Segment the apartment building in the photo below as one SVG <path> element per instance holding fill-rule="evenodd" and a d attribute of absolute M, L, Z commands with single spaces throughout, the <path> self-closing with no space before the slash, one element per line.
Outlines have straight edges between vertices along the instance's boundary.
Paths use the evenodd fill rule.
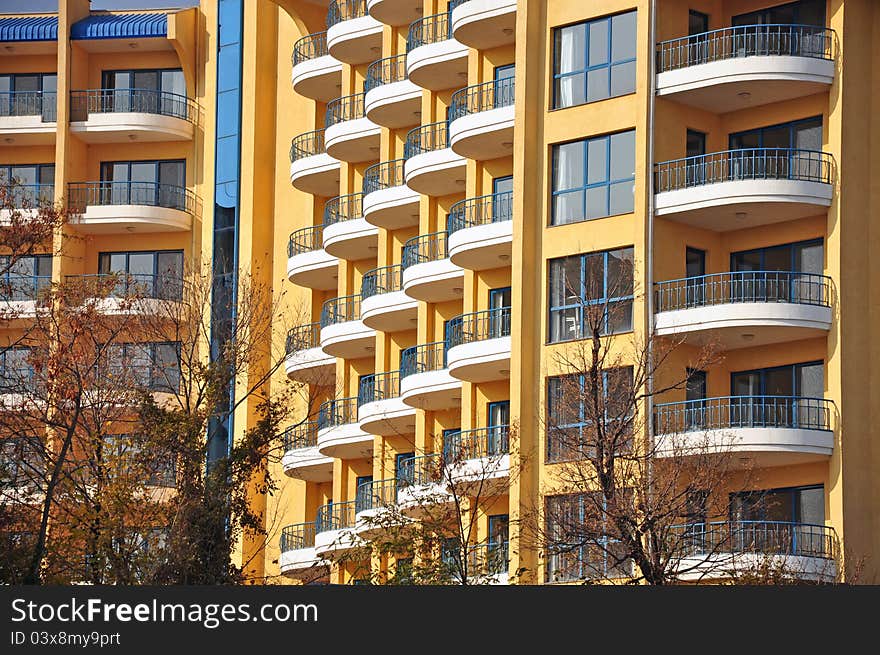
<path fill-rule="evenodd" d="M 859 561 L 867 582 L 877 576 L 880 454 L 873 444 L 880 352 L 871 335 L 880 316 L 879 263 L 869 255 L 880 234 L 872 219 L 880 199 L 871 153 L 877 140 L 880 7 L 869 0 L 604 0 L 594 2 L 490 0 L 206 0 L 191 10 L 91 13 L 83 0 L 61 0 L 58 14 L 0 17 L 0 175 L 19 178 L 36 192 L 83 207 L 82 220 L 66 228 L 86 237 L 54 259 L 35 257 L 27 274 L 35 290 L 47 279 L 110 272 L 146 274 L 207 260 L 234 284 L 236 267 L 253 272 L 285 293 L 285 304 L 302 324 L 278 327 L 286 361 L 279 374 L 309 387 L 301 418 L 284 433 L 279 492 L 253 500 L 264 512 L 269 540 L 247 540 L 240 550 L 255 574 L 272 579 L 348 584 L 360 581 L 363 567 L 340 556 L 354 547 L 361 515 L 429 480 L 432 468 L 449 448 L 498 461 L 491 490 L 466 507 L 476 520 L 469 551 L 503 553 L 494 583 L 565 581 L 515 520 L 541 502 L 558 462 L 545 428 L 561 353 L 585 338 L 585 305 L 612 301 L 620 310 L 604 337 L 613 343 L 674 335 L 686 343 L 666 364 L 688 387 L 650 401 L 652 438 L 690 430 L 734 436 L 734 452 L 753 486 L 744 491 L 737 472 L 712 501 L 729 507 L 728 519 L 708 529 L 734 534 L 784 534 L 785 551 L 814 572 Z M 690 354 L 711 341 L 722 351 L 719 363 L 700 371 L 685 371 Z M 253 408 L 244 406 L 224 426 L 235 436 L 248 425 Z M 394 571 L 393 558 L 374 558 L 367 566 Z M 610 284 L 619 271 L 632 271 L 627 285 Z"/>

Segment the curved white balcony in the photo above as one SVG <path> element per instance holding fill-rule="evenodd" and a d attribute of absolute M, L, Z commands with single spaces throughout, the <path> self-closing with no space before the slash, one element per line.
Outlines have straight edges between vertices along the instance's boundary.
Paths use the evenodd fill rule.
<path fill-rule="evenodd" d="M 510 334 L 511 322 L 511 307 L 504 307 L 467 314 L 450 319 L 447 328 L 448 339 L 446 357 L 448 371 L 453 377 L 470 382 L 483 382 L 508 379 L 510 374 L 511 340 Z"/>
<path fill-rule="evenodd" d="M 321 330 L 320 334 L 321 346 L 324 352 L 335 357 L 350 359 L 356 359 L 374 356 L 376 331 L 365 326 L 360 318 L 360 294 L 347 296 L 330 299 L 323 304 L 321 318 Z"/>
<path fill-rule="evenodd" d="M 36 276 L 14 278 L 3 283 L 3 288 L 0 288 L 0 320 L 8 327 L 16 327 L 36 317 L 40 297 L 51 285 L 52 275 Z"/>
<path fill-rule="evenodd" d="M 458 154 L 477 161 L 494 159 L 512 154 L 514 127 L 514 78 L 506 78 L 468 87 L 455 92 L 452 97 L 449 114 L 449 144 L 452 150 Z"/>
<path fill-rule="evenodd" d="M 444 455 L 448 473 L 448 482 L 465 495 L 471 492 L 486 495 L 506 493 L 510 471 L 509 444 L 509 425 L 501 425 L 454 432 L 444 437 Z"/>
<path fill-rule="evenodd" d="M 317 441 L 318 450 L 323 455 L 336 458 L 351 459 L 369 457 L 373 451 L 373 435 L 365 432 L 359 426 L 358 419 L 357 396 L 348 398 L 335 399 L 322 404 L 319 410 Z"/>
<path fill-rule="evenodd" d="M 406 54 L 382 59 L 370 64 L 367 70 L 364 101 L 366 117 L 376 124 L 393 129 L 420 124 L 422 89 L 408 80 L 406 76 Z"/>
<path fill-rule="evenodd" d="M 756 148 L 726 151 L 660 163 L 655 166 L 656 191 L 655 204 L 657 215 L 701 228 L 722 232 L 787 221 L 824 213 L 831 204 L 836 166 L 830 154 L 813 151 L 778 148 Z"/>
<path fill-rule="evenodd" d="M 366 0 L 330 0 L 326 22 L 327 28 L 327 44 L 330 55 L 337 60 L 350 64 L 360 64 L 372 61 L 381 50 L 383 25 L 367 13 Z"/>
<path fill-rule="evenodd" d="M 366 326 L 382 332 L 395 332 L 416 329 L 418 302 L 406 295 L 401 286 L 402 268 L 400 264 L 370 270 L 362 276 L 361 297 L 361 319 Z"/>
<path fill-rule="evenodd" d="M 327 154 L 338 160 L 354 163 L 377 159 L 380 142 L 381 128 L 364 115 L 364 93 L 333 99 L 326 108 L 324 141 Z"/>
<path fill-rule="evenodd" d="M 400 387 L 399 370 L 381 373 L 361 376 L 359 383 L 358 408 L 358 419 L 361 430 L 371 434 L 387 436 L 414 434 L 416 409 L 404 403 L 400 397 Z"/>
<path fill-rule="evenodd" d="M 382 480 L 374 480 L 363 483 L 357 487 L 355 506 L 356 513 L 355 520 L 355 532 L 358 536 L 367 539 L 379 534 L 385 530 L 409 522 L 409 518 L 401 517 L 397 510 L 397 496 L 400 486 L 396 477 Z"/>
<path fill-rule="evenodd" d="M 375 257 L 378 249 L 378 229 L 363 218 L 362 203 L 363 194 L 358 193 L 332 198 L 325 204 L 324 213 L 323 248 L 330 255 L 353 261 Z"/>
<path fill-rule="evenodd" d="M 826 92 L 834 80 L 837 43 L 835 31 L 823 27 L 773 24 L 730 27 L 662 42 L 658 47 L 657 94 L 714 113 L 724 113 Z"/>
<path fill-rule="evenodd" d="M 707 275 L 658 283 L 655 287 L 655 329 L 659 336 L 679 335 L 696 344 L 712 343 L 725 350 L 813 338 L 827 334 L 831 327 L 832 319 L 833 285 L 830 278 L 817 274 L 783 271 L 743 271 Z"/>
<path fill-rule="evenodd" d="M 287 376 L 291 379 L 310 384 L 327 385 L 332 383 L 335 377 L 335 357 L 325 354 L 320 344 L 320 323 L 313 323 L 293 328 L 288 332 L 286 343 L 286 350 L 285 369 Z"/>
<path fill-rule="evenodd" d="M 0 114 L 0 146 L 50 145 L 55 143 L 57 129 L 56 106 L 56 93 L 36 91 L 0 91 L 0 101 L 5 109 Z"/>
<path fill-rule="evenodd" d="M 451 28 L 454 39 L 470 47 L 481 50 L 485 50 L 515 43 L 516 15 L 517 0 L 455 0 L 451 4 Z"/>
<path fill-rule="evenodd" d="M 336 289 L 338 285 L 338 258 L 330 255 L 323 249 L 323 226 L 311 226 L 294 231 L 290 236 L 288 247 L 288 255 L 287 274 L 290 281 L 300 286 L 320 290 Z"/>
<path fill-rule="evenodd" d="M 326 153 L 324 142 L 324 130 L 320 129 L 300 135 L 292 140 L 290 151 L 290 179 L 293 186 L 302 191 L 324 197 L 332 197 L 338 195 L 341 165 L 340 161 L 332 157 Z"/>
<path fill-rule="evenodd" d="M 356 523 L 355 501 L 333 503 L 319 507 L 316 517 L 315 551 L 318 556 L 331 560 L 356 548 L 364 547 L 366 543 L 356 535 L 354 530 Z"/>
<path fill-rule="evenodd" d="M 732 467 L 742 463 L 758 467 L 787 466 L 816 461 L 827 461 L 833 452 L 835 439 L 833 429 L 836 413 L 834 403 L 826 399 L 782 396 L 732 396 L 659 404 L 654 409 L 654 429 L 657 436 L 659 457 L 683 457 L 713 454 L 730 457 Z"/>
<path fill-rule="evenodd" d="M 438 232 L 412 238 L 405 243 L 403 253 L 403 264 L 402 287 L 407 296 L 427 302 L 436 303 L 462 298 L 464 279 L 464 271 L 450 261 L 447 255 L 446 232 Z"/>
<path fill-rule="evenodd" d="M 288 477 L 316 482 L 323 482 L 332 480 L 333 470 L 333 459 L 321 454 L 317 447 L 317 421 L 308 421 L 287 429 L 281 434 L 284 450 L 282 464 L 284 472 Z"/>
<path fill-rule="evenodd" d="M 196 210 L 196 197 L 189 189 L 176 186 L 150 182 L 101 182 L 68 183 L 68 205 L 77 215 L 70 221 L 79 232 L 87 234 L 120 234 L 188 231 L 192 228 L 193 216 Z"/>
<path fill-rule="evenodd" d="M 328 576 L 329 570 L 326 562 L 319 558 L 315 550 L 315 522 L 310 522 L 285 526 L 282 531 L 280 542 L 279 566 L 281 574 L 287 577 L 308 582 L 316 582 Z"/>
<path fill-rule="evenodd" d="M 406 62 L 407 74 L 411 82 L 423 88 L 436 91 L 452 88 L 460 85 L 467 77 L 467 69 L 468 47 L 451 37 L 449 18 L 449 11 L 418 20 L 410 24 L 407 41 L 407 57 Z"/>
<path fill-rule="evenodd" d="M 422 3 L 417 0 L 366 0 L 367 9 L 370 15 L 377 20 L 385 24 L 395 26 L 403 26 L 408 25 L 419 18 L 422 14 Z"/>
<path fill-rule="evenodd" d="M 389 230 L 418 225 L 420 208 L 420 194 L 406 186 L 404 178 L 404 158 L 372 165 L 365 170 L 363 181 L 363 196 L 362 207 L 364 219 L 369 223 Z"/>
<path fill-rule="evenodd" d="M 342 76 L 342 65 L 340 61 L 330 56 L 327 46 L 326 31 L 308 35 L 298 40 L 293 46 L 291 80 L 294 91 L 303 96 L 325 103 L 339 96 Z"/>
<path fill-rule="evenodd" d="M 400 385 L 400 396 L 404 403 L 413 407 L 426 410 L 438 410 L 460 407 L 462 392 L 461 381 L 452 377 L 446 367 L 444 341 L 418 345 L 405 349 L 401 354 Z"/>
<path fill-rule="evenodd" d="M 192 140 L 199 111 L 195 102 L 187 97 L 173 93 L 149 89 L 94 89 L 71 92 L 71 132 L 86 143 L 114 143 L 188 141 Z"/>
<path fill-rule="evenodd" d="M 408 133 L 405 146 L 405 157 L 404 176 L 407 186 L 418 193 L 437 197 L 464 192 L 467 163 L 466 158 L 454 152 L 448 145 L 448 122 L 442 121 L 415 128 Z"/>
<path fill-rule="evenodd" d="M 150 316 L 171 321 L 177 318 L 177 308 L 183 297 L 183 279 L 171 275 L 100 273 L 99 274 L 69 275 L 65 278 L 70 293 L 74 294 L 96 311 L 106 316 Z"/>
<path fill-rule="evenodd" d="M 481 270 L 511 266 L 513 231 L 512 191 L 468 199 L 455 203 L 450 209 L 447 223 L 449 230 L 447 241 L 449 259 L 454 264 L 468 270 Z"/>
<path fill-rule="evenodd" d="M 413 519 L 421 519 L 426 517 L 439 518 L 445 514 L 444 508 L 449 508 L 454 502 L 454 497 L 449 491 L 447 483 L 447 472 L 444 467 L 444 460 L 438 452 L 429 454 L 414 456 L 403 460 L 400 464 L 396 504 L 403 515 Z"/>

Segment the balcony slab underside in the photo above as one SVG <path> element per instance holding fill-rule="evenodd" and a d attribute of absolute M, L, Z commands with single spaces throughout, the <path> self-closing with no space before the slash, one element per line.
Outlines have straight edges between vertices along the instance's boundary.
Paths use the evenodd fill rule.
<path fill-rule="evenodd" d="M 415 418 L 416 412 L 415 408 L 405 404 L 401 398 L 391 398 L 363 404 L 359 407 L 358 414 L 360 428 L 365 432 L 376 435 L 387 436 L 413 434 L 415 430 Z"/>
<path fill-rule="evenodd" d="M 510 266 L 512 252 L 513 230 L 513 221 L 508 220 L 470 227 L 458 230 L 448 236 L 448 247 L 449 257 L 452 263 L 465 269 L 472 270 L 482 270 Z"/>
<path fill-rule="evenodd" d="M 403 271 L 403 289 L 407 295 L 418 300 L 437 303 L 461 298 L 463 290 L 464 272 L 460 267 L 456 266 L 448 259 L 434 261 L 417 264 L 410 266 Z"/>
<path fill-rule="evenodd" d="M 292 68 L 292 83 L 294 91 L 303 96 L 325 103 L 339 96 L 339 90 L 341 86 L 342 64 L 328 54 L 301 62 Z"/>
<path fill-rule="evenodd" d="M 301 253 L 288 258 L 287 274 L 290 281 L 300 286 L 320 290 L 337 289 L 338 265 L 338 258 L 330 255 L 322 249 L 312 251 Z"/>
<path fill-rule="evenodd" d="M 407 159 L 405 165 L 405 180 L 408 187 L 421 194 L 437 197 L 459 193 L 463 193 L 465 188 L 466 159 L 449 148 L 417 154 Z"/>
<path fill-rule="evenodd" d="M 422 16 L 422 3 L 417 0 L 367 0 L 366 4 L 367 9 L 371 16 L 385 24 L 395 26 L 404 26 L 408 25 Z"/>
<path fill-rule="evenodd" d="M 462 391 L 462 384 L 460 380 L 452 377 L 446 369 L 411 374 L 401 379 L 400 384 L 400 396 L 404 403 L 417 409 L 436 410 L 459 407 L 461 403 Z"/>
<path fill-rule="evenodd" d="M 358 359 L 366 357 L 372 357 L 375 350 L 376 331 L 365 326 L 361 320 L 354 320 L 331 324 L 321 328 L 321 347 L 326 354 L 347 359 Z"/>
<path fill-rule="evenodd" d="M 340 161 L 325 153 L 302 158 L 292 162 L 290 168 L 290 179 L 293 186 L 301 191 L 324 197 L 333 197 L 339 194 L 339 186 L 341 165 Z"/>
<path fill-rule="evenodd" d="M 315 552 L 317 556 L 325 559 L 332 560 L 356 548 L 363 547 L 366 543 L 354 533 L 354 527 L 335 530 L 330 530 L 317 533 L 315 539 Z"/>
<path fill-rule="evenodd" d="M 432 514 L 433 508 L 453 503 L 454 497 L 443 484 L 437 483 L 406 485 L 398 490 L 397 503 L 402 514 L 412 518 L 418 518 Z"/>
<path fill-rule="evenodd" d="M 462 344 L 449 348 L 447 354 L 447 364 L 450 375 L 459 379 L 476 383 L 508 379 L 510 374 L 511 337 L 503 336 Z"/>
<path fill-rule="evenodd" d="M 470 0 L 454 8 L 451 13 L 451 24 L 453 35 L 460 42 L 473 48 L 484 50 L 514 43 L 516 24 L 516 0 Z"/>
<path fill-rule="evenodd" d="M 361 307 L 361 319 L 366 326 L 382 332 L 395 332 L 415 329 L 417 320 L 418 301 L 409 297 L 402 291 L 396 291 L 387 293 L 375 295 L 362 300 Z"/>
<path fill-rule="evenodd" d="M 151 142 L 192 141 L 194 133 L 194 124 L 181 118 L 156 114 L 136 112 L 91 113 L 86 121 L 71 122 L 71 132 L 86 143 Z"/>
<path fill-rule="evenodd" d="M 681 558 L 675 568 L 681 572 L 678 576 L 681 581 L 694 582 L 728 579 L 749 571 L 760 571 L 769 566 L 773 570 L 784 570 L 789 571 L 801 580 L 817 582 L 831 582 L 837 579 L 838 571 L 836 561 L 830 559 L 800 555 L 769 554 L 759 553 L 718 553 Z"/>
<path fill-rule="evenodd" d="M 133 232 L 143 233 L 166 232 L 184 232 L 192 229 L 192 216 L 185 211 L 173 208 L 142 205 L 100 205 L 88 206 L 82 214 L 72 219 L 71 224 L 82 234 L 127 234 Z"/>
<path fill-rule="evenodd" d="M 313 384 L 324 385 L 330 384 L 335 379 L 335 358 L 326 354 L 321 347 L 314 347 L 288 354 L 285 360 L 285 371 L 289 378 L 302 382 Z"/>
<path fill-rule="evenodd" d="M 463 116 L 451 122 L 449 129 L 451 147 L 453 151 L 465 157 L 479 161 L 499 158 L 512 154 L 514 128 L 514 105 L 509 105 Z"/>
<path fill-rule="evenodd" d="M 327 42 L 329 53 L 335 59 L 350 64 L 362 64 L 376 59 L 381 50 L 383 25 L 371 16 L 362 16 L 339 22 L 327 29 Z"/>
<path fill-rule="evenodd" d="M 419 225 L 420 194 L 405 186 L 394 186 L 370 192 L 363 197 L 363 210 L 364 219 L 372 225 L 390 230 Z"/>
<path fill-rule="evenodd" d="M 327 427 L 319 430 L 317 436 L 317 449 L 324 456 L 335 458 L 353 459 L 371 456 L 373 451 L 373 435 L 364 432 L 357 423 L 350 423 Z"/>
<path fill-rule="evenodd" d="M 11 146 L 40 145 L 50 145 L 55 143 L 57 128 L 57 122 L 43 122 L 41 116 L 12 116 L 10 117 L 0 117 L 0 145 Z"/>
<path fill-rule="evenodd" d="M 355 163 L 376 159 L 380 143 L 381 127 L 373 122 L 368 118 L 364 117 L 343 121 L 327 127 L 325 131 L 325 146 L 327 154 L 338 160 Z"/>
<path fill-rule="evenodd" d="M 416 125 L 420 122 L 421 110 L 422 89 L 408 80 L 402 80 L 395 82 L 380 85 L 372 89 L 365 94 L 365 112 L 367 117 L 376 124 L 393 129 Z"/>
<path fill-rule="evenodd" d="M 452 38 L 434 43 L 417 46 L 407 53 L 406 67 L 408 78 L 415 84 L 423 88 L 436 91 L 462 86 L 467 80 L 467 67 L 468 47 Z"/>
<path fill-rule="evenodd" d="M 378 249 L 378 229 L 362 218 L 353 218 L 326 226 L 323 231 L 323 245 L 326 252 L 333 256 L 352 261 L 375 257 Z"/>
<path fill-rule="evenodd" d="M 284 472 L 288 477 L 316 482 L 322 482 L 332 480 L 333 470 L 333 459 L 321 454 L 316 446 L 299 448 L 285 452 L 282 458 L 282 464 Z"/>
<path fill-rule="evenodd" d="M 280 552 L 279 561 L 279 566 L 281 574 L 294 579 L 309 579 L 322 577 L 328 573 L 327 568 L 327 563 L 321 560 L 317 555 L 314 547 L 309 547 Z"/>

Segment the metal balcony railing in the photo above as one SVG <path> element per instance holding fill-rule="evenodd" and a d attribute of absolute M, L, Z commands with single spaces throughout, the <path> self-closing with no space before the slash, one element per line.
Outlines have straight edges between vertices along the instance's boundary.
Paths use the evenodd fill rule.
<path fill-rule="evenodd" d="M 22 275 L 11 274 L 0 275 L 0 301 L 8 302 L 23 301 L 32 301 L 37 299 L 42 290 L 51 287 L 52 276 Z"/>
<path fill-rule="evenodd" d="M 4 181 L 0 185 L 4 189 L 3 208 L 18 209 L 35 209 L 45 205 L 54 204 L 54 184 L 50 183 L 34 184 L 22 184 Z"/>
<path fill-rule="evenodd" d="M 332 198 L 325 203 L 323 217 L 323 225 L 326 227 L 344 221 L 362 218 L 363 214 L 362 205 L 363 193 L 356 193 Z"/>
<path fill-rule="evenodd" d="M 728 553 L 757 553 L 769 555 L 784 555 L 832 559 L 836 556 L 837 544 L 836 534 L 833 528 L 823 525 L 776 521 L 724 521 L 720 522 L 695 523 L 675 526 L 671 530 L 682 546 L 681 556 L 688 557 Z"/>
<path fill-rule="evenodd" d="M 449 147 L 448 140 L 448 121 L 439 121 L 414 128 L 407 133 L 406 140 L 404 146 L 404 159 L 408 159 L 414 156 L 425 153 L 444 149 Z"/>
<path fill-rule="evenodd" d="M 467 559 L 467 576 L 489 576 L 507 573 L 509 562 L 509 541 L 493 541 L 467 546 L 463 554 Z"/>
<path fill-rule="evenodd" d="M 329 54 L 327 43 L 327 33 L 324 31 L 304 36 L 295 42 L 292 51 L 292 57 L 291 61 L 293 66 L 324 56 Z"/>
<path fill-rule="evenodd" d="M 291 163 L 307 157 L 316 156 L 325 153 L 324 132 L 324 128 L 298 135 L 292 139 L 289 155 Z"/>
<path fill-rule="evenodd" d="M 654 408 L 654 434 L 672 434 L 695 431 L 746 428 L 791 428 L 811 430 L 830 430 L 834 403 L 828 399 L 794 396 L 757 395 L 718 397 L 660 404 Z"/>
<path fill-rule="evenodd" d="M 758 56 L 793 56 L 824 59 L 834 59 L 835 32 L 825 27 L 793 24 L 761 24 L 729 27 L 661 42 L 657 47 L 657 69 L 659 73 L 717 61 Z"/>
<path fill-rule="evenodd" d="M 462 315 L 450 319 L 447 325 L 447 349 L 460 345 L 497 338 L 510 336 L 511 322 L 511 307 L 502 307 Z"/>
<path fill-rule="evenodd" d="M 297 326 L 289 330 L 286 339 L 286 354 L 288 355 L 305 350 L 320 347 L 320 322 L 313 322 L 313 323 Z"/>
<path fill-rule="evenodd" d="M 448 233 L 451 234 L 462 229 L 500 222 L 511 221 L 513 217 L 513 192 L 500 192 L 463 200 L 455 203 L 450 207 L 447 223 Z"/>
<path fill-rule="evenodd" d="M 399 371 L 389 371 L 380 373 L 365 375 L 361 377 L 359 381 L 358 406 L 374 402 L 396 398 L 400 396 Z"/>
<path fill-rule="evenodd" d="M 322 308 L 320 323 L 322 328 L 327 326 L 350 321 L 355 321 L 360 319 L 360 309 L 361 297 L 359 293 L 347 296 L 333 298 L 324 302 Z"/>
<path fill-rule="evenodd" d="M 280 541 L 280 549 L 282 553 L 297 550 L 314 547 L 315 543 L 316 526 L 315 521 L 285 526 L 282 530 Z"/>
<path fill-rule="evenodd" d="M 832 301 L 832 279 L 823 275 L 790 271 L 740 271 L 705 275 L 660 282 L 655 285 L 656 312 L 660 312 L 735 303 L 785 303 L 830 306 Z"/>
<path fill-rule="evenodd" d="M 406 68 L 406 53 L 377 60 L 368 66 L 364 85 L 365 93 L 382 85 L 403 81 L 407 79 Z"/>
<path fill-rule="evenodd" d="M 102 181 L 98 182 L 68 183 L 68 203 L 73 210 L 83 211 L 87 206 L 136 205 L 170 208 L 194 214 L 196 203 L 196 199 L 193 192 L 184 187 L 156 182 L 116 181 Z"/>
<path fill-rule="evenodd" d="M 71 121 L 84 121 L 88 119 L 89 114 L 102 113 L 144 113 L 172 117 L 195 123 L 198 117 L 198 107 L 195 101 L 183 95 L 155 89 L 124 88 L 118 89 L 96 89 L 71 91 Z"/>
<path fill-rule="evenodd" d="M 407 37 L 407 51 L 409 52 L 418 47 L 441 42 L 452 38 L 451 30 L 450 11 L 424 17 L 415 21 L 410 24 Z"/>
<path fill-rule="evenodd" d="M 442 260 L 448 258 L 447 243 L 447 231 L 442 231 L 414 237 L 405 242 L 402 253 L 402 269 L 406 269 L 417 264 Z"/>
<path fill-rule="evenodd" d="M 0 394 L 33 393 L 38 387 L 42 387 L 42 381 L 37 381 L 34 368 L 30 366 L 4 366 L 0 368 Z"/>
<path fill-rule="evenodd" d="M 372 165 L 365 169 L 363 178 L 362 189 L 364 195 L 384 189 L 401 186 L 405 186 L 404 171 L 404 167 L 405 159 L 400 158 Z"/>
<path fill-rule="evenodd" d="M 0 118 L 9 117 L 40 116 L 43 122 L 56 122 L 56 92 L 30 91 L 5 91 L 0 93 Z"/>
<path fill-rule="evenodd" d="M 281 437 L 283 446 L 285 452 L 314 447 L 317 445 L 317 433 L 318 425 L 317 421 L 306 421 L 297 425 L 290 426 L 281 433 Z"/>
<path fill-rule="evenodd" d="M 326 20 L 326 26 L 329 28 L 343 21 L 350 20 L 368 15 L 365 0 L 331 0 L 329 4 Z"/>
<path fill-rule="evenodd" d="M 450 462 L 501 456 L 509 453 L 509 425 L 499 425 L 454 432 L 444 437 L 443 450 L 444 458 Z"/>
<path fill-rule="evenodd" d="M 341 530 L 354 527 L 356 510 L 355 507 L 355 500 L 328 504 L 318 508 L 316 515 L 316 532 L 318 533 L 337 530 Z"/>
<path fill-rule="evenodd" d="M 66 278 L 71 285 L 76 285 L 87 291 L 91 289 L 105 293 L 110 297 L 121 298 L 138 298 L 175 301 L 181 301 L 183 294 L 183 278 L 169 274 L 136 274 L 114 273 L 100 273 L 85 275 L 71 275 Z"/>
<path fill-rule="evenodd" d="M 318 420 L 318 429 L 321 430 L 333 427 L 357 423 L 357 411 L 358 401 L 357 397 L 347 397 L 349 398 L 334 399 L 326 402 L 321 405 L 319 409 Z"/>
<path fill-rule="evenodd" d="M 421 373 L 441 370 L 446 368 L 446 343 L 441 341 L 413 346 L 401 351 L 401 359 L 400 378 L 402 379 L 410 375 Z"/>
<path fill-rule="evenodd" d="M 435 484 L 443 480 L 443 460 L 438 452 L 429 454 L 415 456 L 401 460 L 398 475 L 398 482 L 401 487 L 412 486 L 425 486 Z"/>
<path fill-rule="evenodd" d="M 377 295 L 399 291 L 402 287 L 402 265 L 398 264 L 388 266 L 380 267 L 366 272 L 362 277 L 361 292 L 362 300 Z"/>
<path fill-rule="evenodd" d="M 334 99 L 327 103 L 325 117 L 325 128 L 332 126 L 345 121 L 349 121 L 364 118 L 364 93 L 359 93 Z"/>
<path fill-rule="evenodd" d="M 288 257 L 292 257 L 302 254 L 323 249 L 323 225 L 317 225 L 299 229 L 290 234 L 288 246 Z"/>
<path fill-rule="evenodd" d="M 515 100 L 514 85 L 514 78 L 510 77 L 486 82 L 461 89 L 453 93 L 450 106 L 449 117 L 450 122 L 465 116 L 485 111 L 513 105 Z"/>
<path fill-rule="evenodd" d="M 396 504 L 399 482 L 395 477 L 389 479 L 377 480 L 361 483 L 356 490 L 355 509 L 356 513 L 390 506 Z"/>
<path fill-rule="evenodd" d="M 724 182 L 767 179 L 790 180 L 831 184 L 834 171 L 834 161 L 830 154 L 818 151 L 789 148 L 745 148 L 701 155 L 663 162 L 655 165 L 655 186 L 658 193 Z"/>

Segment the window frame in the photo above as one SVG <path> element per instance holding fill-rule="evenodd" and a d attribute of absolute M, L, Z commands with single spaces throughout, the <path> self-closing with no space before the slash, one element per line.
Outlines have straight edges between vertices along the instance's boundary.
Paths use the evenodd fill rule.
<path fill-rule="evenodd" d="M 813 360 L 791 364 L 750 369 L 730 372 L 730 386 L 731 396 L 735 398 L 734 389 L 734 380 L 736 376 L 742 375 L 757 374 L 759 377 L 760 389 L 759 393 L 754 395 L 761 397 L 771 395 L 766 393 L 766 375 L 770 372 L 790 369 L 792 377 L 792 387 L 794 391 L 793 396 L 800 397 L 801 393 L 798 373 L 799 369 L 811 366 L 821 365 L 823 370 L 823 386 L 827 381 L 825 378 L 825 360 Z"/>
<path fill-rule="evenodd" d="M 764 125 L 749 129 L 728 133 L 728 150 L 748 150 L 752 147 L 736 147 L 732 144 L 734 139 L 749 134 L 757 134 L 759 138 L 759 143 L 755 148 L 764 148 L 764 135 L 766 131 L 782 128 L 788 128 L 789 132 L 789 143 L 793 142 L 794 131 L 797 126 L 806 123 L 818 121 L 822 134 L 821 138 L 824 142 L 825 136 L 825 123 L 823 114 L 819 114 L 804 118 L 768 125 Z M 787 149 L 800 149 L 795 146 L 789 145 Z"/>
<path fill-rule="evenodd" d="M 115 343 L 110 345 L 110 353 L 111 361 L 107 363 L 111 371 L 115 363 L 111 357 L 118 353 L 124 362 L 131 362 L 133 357 L 129 355 L 129 349 L 138 349 L 142 352 L 148 350 L 150 359 L 149 370 L 149 381 L 146 386 L 151 392 L 166 393 L 174 393 L 179 391 L 180 380 L 178 380 L 178 388 L 172 388 L 162 376 L 157 376 L 157 369 L 161 366 L 158 358 L 159 346 L 171 346 L 175 349 L 178 377 L 180 373 L 181 342 L 169 341 L 155 342 L 131 342 Z M 117 353 L 111 352 L 118 348 Z"/>

